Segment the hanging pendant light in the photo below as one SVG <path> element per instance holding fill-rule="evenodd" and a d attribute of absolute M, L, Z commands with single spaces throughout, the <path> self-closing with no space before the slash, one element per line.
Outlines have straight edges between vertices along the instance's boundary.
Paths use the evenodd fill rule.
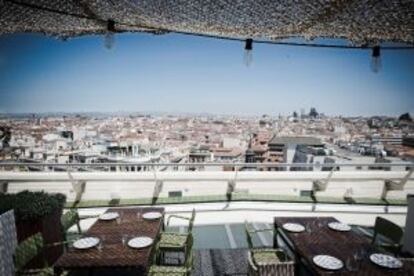
<path fill-rule="evenodd" d="M 114 36 L 115 30 L 115 22 L 112 20 L 108 20 L 107 23 L 107 31 L 104 37 L 104 42 L 105 48 L 109 50 L 113 48 L 114 46 L 115 40 Z"/>
<path fill-rule="evenodd" d="M 378 73 L 381 70 L 382 66 L 380 51 L 380 47 L 378 46 L 374 46 L 372 49 L 371 65 L 371 69 L 374 73 Z"/>
<path fill-rule="evenodd" d="M 252 48 L 253 40 L 251 39 L 246 39 L 245 43 L 244 54 L 244 62 L 247 67 L 248 67 L 252 64 L 253 60 Z"/>

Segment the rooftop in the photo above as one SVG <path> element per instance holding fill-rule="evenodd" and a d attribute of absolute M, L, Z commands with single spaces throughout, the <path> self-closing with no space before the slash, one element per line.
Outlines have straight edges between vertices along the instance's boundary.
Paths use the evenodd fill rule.
<path fill-rule="evenodd" d="M 286 137 L 276 137 L 276 136 L 271 139 L 269 143 L 270 145 L 279 144 L 296 144 L 300 145 L 319 146 L 323 146 L 321 139 L 313 137 L 300 137 L 296 136 Z"/>

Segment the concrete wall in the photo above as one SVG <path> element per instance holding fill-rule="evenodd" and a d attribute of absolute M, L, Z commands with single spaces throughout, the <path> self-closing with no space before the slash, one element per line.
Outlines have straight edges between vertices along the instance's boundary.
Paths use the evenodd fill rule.
<path fill-rule="evenodd" d="M 85 181 L 86 185 L 82 199 L 110 199 L 118 197 L 123 198 L 152 198 L 154 191 L 156 180 L 164 182 L 159 197 L 167 197 L 170 191 L 182 191 L 184 196 L 226 195 L 228 181 L 235 181 L 237 189 L 247 190 L 252 194 L 275 194 L 298 195 L 301 190 L 311 190 L 313 180 L 324 179 L 328 176 L 329 172 L 289 172 L 233 172 L 219 172 L 159 172 L 155 174 L 151 172 L 71 172 L 74 181 Z M 326 191 L 327 195 L 342 195 L 346 189 L 352 187 L 355 196 L 371 196 L 380 197 L 386 179 L 398 180 L 405 176 L 406 172 L 386 171 L 370 171 L 352 172 L 340 171 L 334 173 Z M 64 172 L 0 172 L 0 182 L 8 182 L 8 192 L 16 192 L 27 189 L 32 190 L 44 190 L 50 192 L 60 192 L 66 194 L 69 200 L 73 200 L 75 195 L 68 174 Z M 396 197 L 404 196 L 409 192 L 414 192 L 414 178 L 410 178 L 406 191 L 397 191 L 390 194 Z"/>
<path fill-rule="evenodd" d="M 227 181 L 201 181 L 194 180 L 190 181 L 164 181 L 161 192 L 158 197 L 168 197 L 169 192 L 176 191 L 181 191 L 183 196 L 192 196 L 215 195 L 220 195 L 225 196 L 227 191 Z"/>
<path fill-rule="evenodd" d="M 300 196 L 301 190 L 305 190 L 309 191 L 312 190 L 312 181 L 296 180 L 275 180 L 271 181 L 268 180 L 264 181 L 236 181 L 236 190 L 247 190 L 249 194 L 272 195 L 276 194 L 283 195 Z"/>

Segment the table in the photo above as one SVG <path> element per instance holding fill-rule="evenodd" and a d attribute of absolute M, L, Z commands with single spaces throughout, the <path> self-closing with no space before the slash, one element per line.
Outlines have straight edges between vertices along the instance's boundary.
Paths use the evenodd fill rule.
<path fill-rule="evenodd" d="M 336 218 L 330 217 L 274 217 L 275 233 L 275 246 L 277 246 L 277 236 L 279 236 L 296 255 L 296 261 L 301 260 L 309 269 L 312 274 L 317 275 L 321 275 L 332 274 L 332 272 L 320 268 L 313 263 L 312 259 L 315 255 L 324 254 L 331 255 L 340 259 L 344 262 L 344 268 L 336 272 L 334 275 L 414 275 L 414 266 L 413 262 L 404 262 L 403 268 L 399 269 L 388 269 L 382 268 L 371 262 L 369 259 L 370 254 L 374 253 L 383 252 L 382 250 L 373 246 L 367 238 L 353 231 L 345 232 L 340 232 L 332 230 L 326 225 L 331 222 L 337 222 Z M 298 223 L 310 228 L 311 232 L 292 233 L 283 229 L 282 224 L 287 223 Z M 354 261 L 353 257 L 355 253 L 362 250 L 363 248 L 366 254 L 361 261 Z M 347 260 L 352 260 L 352 266 L 347 266 Z"/>
<path fill-rule="evenodd" d="M 133 269 L 137 273 L 134 275 L 145 275 L 151 263 L 154 245 L 143 249 L 134 249 L 122 244 L 122 236 L 127 235 L 131 238 L 137 236 L 147 236 L 156 239 L 162 227 L 162 218 L 150 221 L 142 218 L 142 213 L 153 211 L 164 213 L 164 208 L 110 208 L 106 212 L 119 212 L 121 219 L 119 223 L 115 220 L 109 221 L 98 220 L 83 236 L 92 236 L 104 239 L 102 251 L 95 248 L 80 250 L 72 248 L 60 257 L 54 266 L 56 271 L 85 269 L 90 271 L 97 268 L 128 269 Z M 138 211 L 140 214 L 139 219 L 137 215 Z"/>

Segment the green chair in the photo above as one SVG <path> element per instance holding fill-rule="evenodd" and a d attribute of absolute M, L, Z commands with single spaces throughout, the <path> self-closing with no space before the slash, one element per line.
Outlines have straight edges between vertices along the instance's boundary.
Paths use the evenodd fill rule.
<path fill-rule="evenodd" d="M 173 276 L 190 276 L 193 269 L 193 252 L 192 248 L 193 244 L 193 237 L 191 233 L 188 236 L 186 245 L 184 265 L 180 266 L 172 266 L 160 265 L 159 253 L 160 247 L 158 242 L 156 249 L 156 254 L 154 254 L 154 258 L 153 265 L 150 267 L 148 275 L 151 276 L 160 276 L 164 275 Z"/>
<path fill-rule="evenodd" d="M 76 209 L 72 209 L 64 213 L 61 217 L 61 222 L 64 239 L 65 242 L 67 242 L 71 239 L 75 239 L 82 234 L 82 231 L 80 225 L 80 219 L 81 221 L 79 214 Z M 71 233 L 70 234 L 69 229 L 76 224 L 77 232 L 78 233 Z M 68 243 L 65 243 L 65 247 L 67 251 L 68 248 Z"/>
<path fill-rule="evenodd" d="M 394 223 L 386 219 L 381 217 L 377 217 L 375 223 L 374 229 L 374 233 L 372 239 L 372 243 L 378 245 L 382 248 L 396 255 L 400 253 L 402 246 L 402 241 L 404 232 L 402 228 Z M 387 242 L 383 242 L 379 241 L 380 237 L 386 238 Z"/>
<path fill-rule="evenodd" d="M 66 245 L 69 240 L 69 231 L 68 231 L 72 226 L 76 225 L 77 231 L 77 233 L 73 233 L 75 239 L 76 238 L 83 233 L 80 226 L 80 222 L 82 219 L 95 218 L 99 216 L 94 216 L 80 217 L 78 211 L 75 209 L 71 209 L 65 213 L 61 216 L 61 223 L 64 236 L 64 240 Z"/>
<path fill-rule="evenodd" d="M 174 218 L 188 220 L 189 224 L 188 225 L 187 233 L 167 232 L 161 232 L 160 239 L 158 244 L 160 253 L 164 254 L 166 252 L 181 252 L 186 253 L 185 251 L 187 246 L 188 240 L 192 232 L 193 227 L 196 213 L 195 209 L 193 209 L 192 214 L 190 218 L 182 216 L 176 215 L 170 215 L 167 221 L 167 227 L 169 224 L 171 219 Z"/>
<path fill-rule="evenodd" d="M 289 275 L 293 276 L 295 272 L 294 263 L 289 257 L 282 249 L 268 248 L 255 248 L 253 242 L 253 235 L 262 232 L 273 231 L 273 229 L 260 229 L 256 230 L 249 224 L 245 221 L 245 229 L 247 241 L 249 249 L 248 255 L 249 271 L 248 275 Z"/>
<path fill-rule="evenodd" d="M 78 226 L 77 227 L 78 233 L 81 234 L 80 219 L 79 213 L 78 213 L 76 209 L 72 209 L 62 215 L 61 218 L 61 223 L 64 233 L 67 233 L 70 228 L 74 225 Z"/>
<path fill-rule="evenodd" d="M 41 233 L 36 233 L 19 244 L 17 246 L 13 255 L 13 259 L 15 268 L 15 275 L 40 275 L 38 276 L 54 275 L 53 267 L 49 266 L 44 255 L 45 249 L 49 246 L 54 246 L 62 243 L 55 243 L 51 245 L 45 245 Z M 42 256 L 44 263 L 44 268 L 34 269 L 26 269 L 26 266 L 38 255 Z M 66 276 L 66 273 L 62 274 Z"/>

